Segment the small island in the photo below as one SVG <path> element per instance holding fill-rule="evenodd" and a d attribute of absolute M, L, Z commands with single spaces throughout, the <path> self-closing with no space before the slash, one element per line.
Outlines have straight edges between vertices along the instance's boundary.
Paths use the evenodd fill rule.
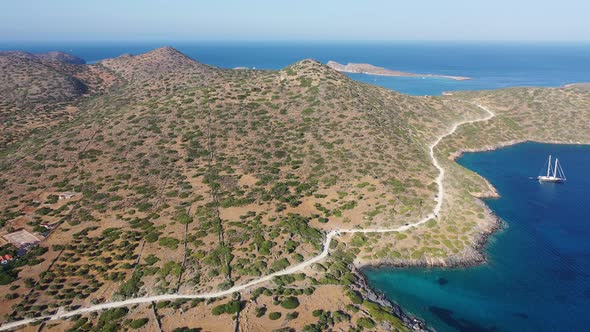
<path fill-rule="evenodd" d="M 357 73 L 364 74 L 381 76 L 400 77 L 432 77 L 445 78 L 459 81 L 468 80 L 470 79 L 470 77 L 458 76 L 453 76 L 433 74 L 421 74 L 398 71 L 376 66 L 370 64 L 362 63 L 349 63 L 345 65 L 334 61 L 328 61 L 327 66 L 331 68 L 340 72 L 351 73 Z"/>
<path fill-rule="evenodd" d="M 581 82 L 577 83 L 572 83 L 564 85 L 565 88 L 575 88 L 586 89 L 590 89 L 590 82 Z"/>

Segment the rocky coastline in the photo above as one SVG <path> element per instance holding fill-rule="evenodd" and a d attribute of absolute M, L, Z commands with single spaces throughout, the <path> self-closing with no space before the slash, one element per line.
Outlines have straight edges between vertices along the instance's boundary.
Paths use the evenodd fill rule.
<path fill-rule="evenodd" d="M 428 260 L 424 259 L 415 260 L 405 259 L 383 259 L 376 262 L 355 261 L 352 271 L 358 278 L 360 287 L 365 290 L 369 299 L 391 308 L 393 313 L 401 319 L 407 327 L 417 331 L 432 331 L 425 322 L 404 312 L 401 306 L 389 299 L 381 292 L 372 288 L 366 281 L 365 270 L 388 268 L 434 268 L 438 267 L 451 268 L 463 268 L 475 266 L 487 263 L 487 256 L 485 249 L 489 242 L 491 237 L 499 231 L 506 228 L 508 224 L 502 221 L 482 200 L 486 198 L 499 198 L 500 196 L 492 184 L 484 178 L 490 191 L 483 193 L 473 194 L 474 199 L 478 199 L 485 210 L 485 214 L 489 217 L 489 222 L 473 241 L 472 246 L 459 255 L 454 255 L 439 259 Z M 508 146 L 531 141 L 533 140 L 513 140 L 471 149 L 461 149 L 450 155 L 449 159 L 454 161 L 465 153 L 491 151 Z M 557 144 L 589 144 L 581 142 L 543 141 L 540 143 Z"/>
<path fill-rule="evenodd" d="M 351 268 L 353 273 L 357 276 L 357 285 L 367 299 L 378 303 L 391 309 L 391 312 L 402 320 L 403 324 L 410 329 L 416 331 L 436 331 L 426 325 L 425 321 L 404 311 L 402 307 L 391 299 L 388 299 L 385 294 L 371 287 L 366 280 L 366 276 L 364 271 L 372 269 L 391 268 L 405 268 L 409 267 L 426 268 L 444 267 L 445 268 L 465 268 L 487 263 L 487 256 L 485 249 L 492 235 L 508 226 L 498 217 L 482 202 L 486 209 L 486 213 L 491 219 L 490 227 L 481 231 L 475 239 L 472 246 L 460 255 L 449 256 L 439 260 L 402 260 L 398 259 L 392 260 L 381 260 L 377 263 L 373 262 L 368 263 L 360 262 L 355 262 Z"/>
<path fill-rule="evenodd" d="M 356 267 L 362 271 L 370 269 L 391 268 L 406 268 L 410 267 L 425 268 L 434 268 L 438 267 L 451 268 L 460 268 L 476 266 L 487 262 L 487 256 L 485 252 L 485 248 L 489 242 L 490 237 L 498 231 L 507 227 L 507 224 L 486 208 L 486 214 L 490 215 L 491 222 L 488 228 L 482 230 L 474 240 L 471 247 L 467 248 L 464 252 L 458 255 L 453 255 L 438 259 L 419 259 L 415 260 L 409 259 L 383 259 L 376 262 L 365 262 L 361 261 L 355 262 Z"/>
<path fill-rule="evenodd" d="M 372 301 L 390 309 L 391 313 L 398 317 L 406 327 L 414 331 L 434 331 L 427 326 L 426 322 L 405 312 L 401 306 L 394 302 L 386 298 L 384 294 L 374 289 L 369 285 L 363 272 L 352 264 L 350 267 L 353 274 L 357 277 L 357 281 L 355 285 L 365 299 Z"/>
<path fill-rule="evenodd" d="M 481 147 L 477 148 L 465 149 L 461 149 L 450 155 L 449 160 L 455 160 L 460 157 L 465 153 L 491 151 L 517 144 L 530 142 L 546 144 L 558 144 L 565 145 L 569 144 L 578 145 L 590 145 L 590 142 L 572 141 L 564 142 L 566 141 L 552 140 L 539 140 L 523 139 L 518 140 L 513 140 L 507 141 L 500 143 L 488 145 Z"/>

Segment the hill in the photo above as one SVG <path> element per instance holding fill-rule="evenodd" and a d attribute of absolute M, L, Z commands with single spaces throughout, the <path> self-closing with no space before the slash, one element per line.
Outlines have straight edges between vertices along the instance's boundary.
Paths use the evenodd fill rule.
<path fill-rule="evenodd" d="M 0 225 L 3 235 L 22 228 L 41 239 L 40 245 L 18 260 L 3 267 L 0 290 L 6 295 L 0 312 L 13 321 L 40 316 L 91 308 L 70 319 L 46 322 L 61 330 L 81 326 L 97 329 L 136 324 L 155 329 L 159 321 L 165 331 L 187 326 L 213 330 L 233 330 L 233 314 L 240 312 L 237 324 L 244 330 L 269 330 L 287 327 L 311 330 L 364 328 L 383 330 L 404 330 L 417 325 L 393 305 L 379 298 L 368 289 L 354 265 L 387 262 L 395 264 L 444 264 L 478 256 L 476 242 L 496 224 L 473 195 L 491 190 L 485 181 L 447 159 L 462 149 L 475 149 L 516 139 L 547 139 L 551 128 L 528 118 L 539 99 L 549 119 L 559 114 L 570 122 L 588 116 L 587 94 L 574 89 L 529 89 L 466 93 L 443 97 L 413 97 L 358 82 L 314 60 L 303 60 L 278 71 L 226 70 L 204 65 L 167 46 L 144 54 L 105 60 L 95 65 L 63 65 L 78 71 L 54 70 L 64 77 L 79 77 L 80 82 L 97 82 L 100 75 L 112 75 L 114 83 L 64 102 L 61 107 L 76 107 L 76 112 L 55 118 L 55 124 L 20 137 L 0 152 Z M 584 122 L 580 120 L 569 135 L 586 141 Z M 446 189 L 440 215 L 435 215 L 443 183 Z M 26 71 L 48 70 L 30 59 Z M 488 112 L 477 104 L 488 105 L 496 114 L 488 123 Z M 16 255 L 16 247 L 6 243 L 1 250 Z M 566 120 L 555 127 L 565 131 Z M 391 230 L 364 233 L 355 230 Z M 88 313 L 103 308 L 99 316 Z"/>
<path fill-rule="evenodd" d="M 43 62 L 59 62 L 73 64 L 81 65 L 86 63 L 85 60 L 70 54 L 64 52 L 56 51 L 49 52 L 45 53 L 40 53 L 34 54 L 26 52 L 20 51 L 0 51 L 0 56 L 6 56 L 17 57 L 30 60 L 37 60 Z"/>
<path fill-rule="evenodd" d="M 98 65 L 83 65 L 83 60 L 61 52 L 51 52 L 43 54 L 33 54 L 17 51 L 1 51 L 0 56 L 0 93 L 3 97 L 0 103 L 0 148 L 20 139 L 40 127 L 51 125 L 71 115 L 76 109 L 76 103 L 82 96 L 95 94 L 104 92 L 112 87 L 118 80 L 114 74 L 102 66 Z"/>

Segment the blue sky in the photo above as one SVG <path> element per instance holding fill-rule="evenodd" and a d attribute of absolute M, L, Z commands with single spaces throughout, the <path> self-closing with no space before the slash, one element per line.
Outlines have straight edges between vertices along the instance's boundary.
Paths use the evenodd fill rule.
<path fill-rule="evenodd" d="M 405 40 L 558 40 L 569 41 L 590 40 L 590 0 L 337 0 L 299 0 L 295 1 L 269 0 L 167 0 L 102 0 L 98 1 L 72 0 L 12 0 L 3 2 L 0 8 L 0 41 L 33 40 Z"/>

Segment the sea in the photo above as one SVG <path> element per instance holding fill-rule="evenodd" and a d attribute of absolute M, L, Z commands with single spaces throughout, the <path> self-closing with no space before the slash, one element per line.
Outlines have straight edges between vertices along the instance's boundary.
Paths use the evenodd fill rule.
<path fill-rule="evenodd" d="M 464 154 L 457 162 L 489 179 L 499 191 L 501 198 L 485 201 L 502 221 L 505 227 L 493 236 L 484 250 L 488 258 L 488 264 L 468 268 L 436 269 L 414 268 L 410 269 L 384 268 L 363 270 L 371 286 L 438 331 L 587 331 L 590 323 L 590 217 L 590 146 L 558 145 L 524 143 L 494 151 Z M 128 53 L 137 54 L 166 45 L 174 47 L 197 61 L 224 68 L 245 67 L 260 69 L 280 69 L 304 58 L 312 58 L 324 63 L 328 61 L 367 63 L 395 70 L 417 73 L 472 77 L 465 81 L 428 77 L 384 77 L 359 74 L 347 74 L 353 79 L 412 95 L 439 95 L 446 91 L 494 89 L 522 86 L 556 87 L 575 82 L 590 82 L 590 43 L 476 42 L 193 42 L 155 42 L 17 42 L 0 44 L 0 49 L 39 52 L 61 50 L 80 57 L 91 63 Z M 541 184 L 530 178 L 537 176 L 549 154 L 559 157 L 568 178 L 565 184 Z"/>
<path fill-rule="evenodd" d="M 225 68 L 244 67 L 262 69 L 280 69 L 302 59 L 311 58 L 324 63 L 328 61 L 366 63 L 395 70 L 423 74 L 433 74 L 471 77 L 471 80 L 461 81 L 432 77 L 385 77 L 360 74 L 348 74 L 354 79 L 413 95 L 438 95 L 445 91 L 494 89 L 517 86 L 561 86 L 568 83 L 590 81 L 590 43 L 528 42 L 337 42 L 279 42 L 275 41 L 227 42 L 173 42 L 169 41 L 149 42 L 81 42 L 0 42 L 0 50 L 23 50 L 31 52 L 41 52 L 60 50 L 80 57 L 91 63 L 123 54 L 139 54 L 158 47 L 169 45 L 200 62 Z"/>
<path fill-rule="evenodd" d="M 439 268 L 369 269 L 364 271 L 371 285 L 399 304 L 407 311 L 420 317 L 438 331 L 588 331 L 590 324 L 590 206 L 590 146 L 524 143 L 492 151 L 465 154 L 457 161 L 463 166 L 476 172 L 489 180 L 497 189 L 501 197 L 484 201 L 502 221 L 505 227 L 493 236 L 485 249 L 488 259 L 488 263 L 476 267 L 447 269 Z M 564 169 L 567 179 L 563 184 L 540 183 L 533 178 L 545 171 L 549 153 L 558 158 Z"/>

